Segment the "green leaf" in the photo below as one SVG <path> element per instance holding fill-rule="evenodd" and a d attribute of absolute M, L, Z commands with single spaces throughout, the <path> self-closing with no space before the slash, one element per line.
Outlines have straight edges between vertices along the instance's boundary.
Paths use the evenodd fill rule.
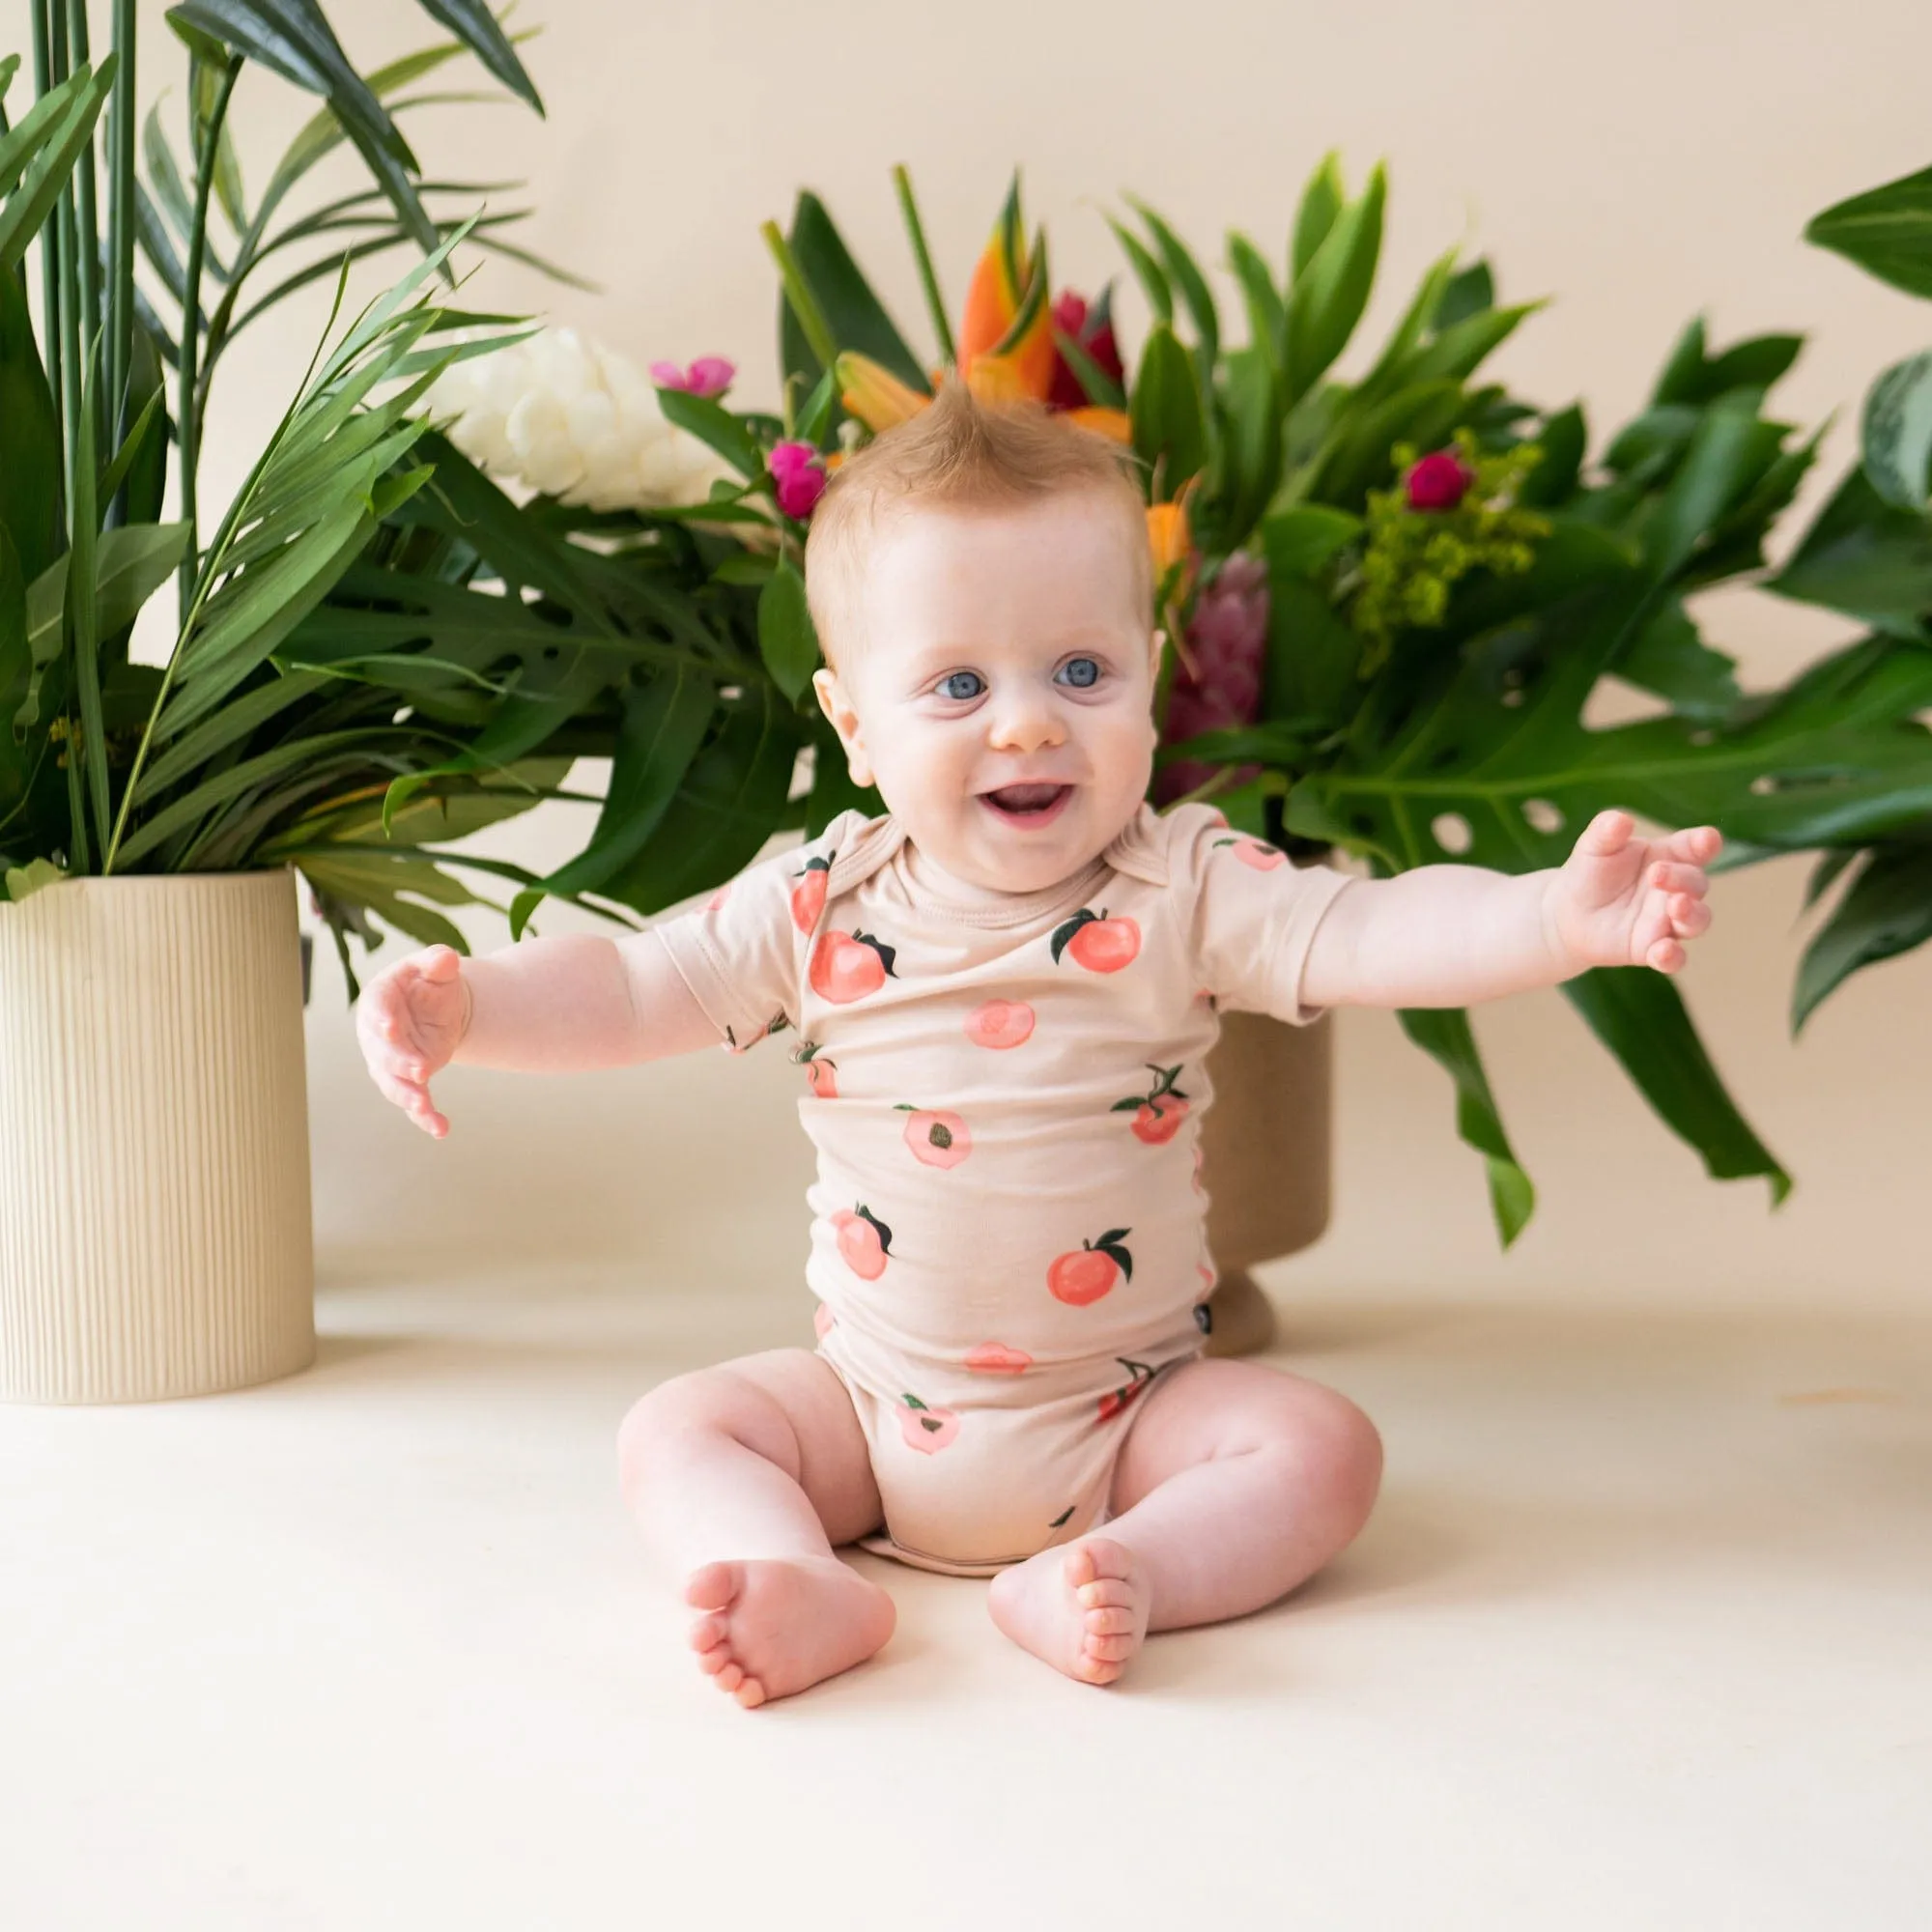
<path fill-rule="evenodd" d="M 1380 399 L 1404 384 L 1409 360 L 1427 334 L 1437 326 L 1437 318 L 1450 284 L 1458 252 L 1454 246 L 1442 254 L 1426 272 L 1406 312 L 1391 334 L 1374 367 L 1355 389 L 1357 402 L 1365 404 Z"/>
<path fill-rule="evenodd" d="M 678 389 L 659 387 L 656 392 L 666 420 L 688 431 L 724 458 L 749 481 L 755 481 L 765 473 L 765 466 L 755 441 L 737 417 L 717 401 Z"/>
<path fill-rule="evenodd" d="M 1780 596 L 1842 612 L 1895 635 L 1918 638 L 1932 608 L 1932 526 L 1925 517 L 1900 509 L 1881 499 L 1861 467 L 1849 472 L 1782 570 L 1762 586 Z"/>
<path fill-rule="evenodd" d="M 759 680 L 746 687 L 742 696 L 723 703 L 723 726 L 697 753 L 652 838 L 628 867 L 599 887 L 600 894 L 648 917 L 737 873 L 759 853 L 783 810 L 802 735 L 801 722 L 767 681 Z"/>
<path fill-rule="evenodd" d="M 1525 507 L 1539 509 L 1558 507 L 1568 502 L 1577 492 L 1579 473 L 1587 446 L 1587 431 L 1581 405 L 1575 405 L 1546 417 L 1534 440 L 1542 448 L 1542 459 L 1523 481 L 1518 499 Z"/>
<path fill-rule="evenodd" d="M 1645 967 L 1595 969 L 1563 983 L 1562 992 L 1622 1065 L 1660 1119 L 1699 1153 L 1712 1179 L 1764 1177 L 1770 1181 L 1774 1207 L 1790 1193 L 1793 1180 L 1750 1128 L 1732 1100 L 1698 1036 L 1677 989 L 1666 977 Z"/>
<path fill-rule="evenodd" d="M 1494 1102 L 1465 1010 L 1459 1009 L 1399 1009 L 1398 1017 L 1407 1037 L 1434 1057 L 1450 1075 L 1457 1092 L 1457 1128 L 1460 1137 L 1484 1156 L 1493 1215 L 1503 1249 L 1510 1247 L 1533 1215 L 1535 1197 L 1534 1186 L 1513 1152 Z"/>
<path fill-rule="evenodd" d="M 1642 629 L 1613 668 L 1620 678 L 1667 701 L 1680 716 L 1716 722 L 1728 716 L 1743 697 L 1734 676 L 1736 661 L 1705 644 L 1680 600 L 1665 604 Z"/>
<path fill-rule="evenodd" d="M 1360 642 L 1334 609 L 1326 592 L 1299 575 L 1274 575 L 1271 564 L 1268 644 L 1264 685 L 1265 714 L 1270 721 L 1311 715 L 1339 722 L 1353 708 Z"/>
<path fill-rule="evenodd" d="M 611 878 L 633 863 L 661 824 L 702 742 L 717 704 L 716 690 L 702 677 L 681 668 L 665 672 L 640 688 L 628 686 L 604 805 L 595 830 L 583 852 L 511 901 L 511 938 L 519 940 L 535 906 L 549 894 L 605 893 Z"/>
<path fill-rule="evenodd" d="M 53 209 L 79 156 L 88 151 L 97 119 L 111 90 L 117 56 L 110 52 L 96 71 L 83 64 L 48 99 L 61 98 L 65 106 L 21 172 L 18 187 L 0 208 L 0 271 L 12 276 Z"/>
<path fill-rule="evenodd" d="M 1872 384 L 1863 411 L 1862 439 L 1864 471 L 1881 498 L 1909 512 L 1928 508 L 1928 482 L 1932 480 L 1932 350 L 1891 366 Z"/>
<path fill-rule="evenodd" d="M 435 249 L 439 238 L 410 180 L 420 165 L 378 98 L 348 60 L 319 6 L 311 0 L 183 0 L 167 14 L 170 20 L 195 29 L 327 100 L 345 132 L 389 198 L 406 229 L 427 254 Z"/>
<path fill-rule="evenodd" d="M 1346 412 L 1337 425 L 1328 454 L 1317 471 L 1316 489 L 1323 499 L 1354 510 L 1364 506 L 1369 489 L 1386 486 L 1394 476 L 1393 446 L 1403 440 L 1428 449 L 1441 445 L 1463 411 L 1464 395 L 1461 382 L 1445 378 L 1406 387 L 1365 411 Z"/>
<path fill-rule="evenodd" d="M 1229 267 L 1240 284 L 1248 314 L 1250 346 L 1264 350 L 1278 366 L 1286 328 L 1286 306 L 1282 295 L 1275 285 L 1267 263 L 1254 243 L 1238 231 L 1230 231 L 1228 238 Z"/>
<path fill-rule="evenodd" d="M 1244 542 L 1273 496 L 1281 471 L 1281 427 L 1274 361 L 1265 350 L 1250 347 L 1228 352 L 1222 362 L 1222 382 L 1214 399 L 1221 433 L 1215 440 L 1217 548 L 1231 551 Z"/>
<path fill-rule="evenodd" d="M 1806 241 L 1840 254 L 1879 279 L 1915 296 L 1932 298 L 1932 167 L 1842 201 L 1813 217 L 1804 232 Z"/>
<path fill-rule="evenodd" d="M 35 857 L 23 867 L 7 867 L 4 876 L 7 899 L 14 903 L 21 902 L 35 892 L 59 882 L 69 876 L 45 857 Z"/>
<path fill-rule="evenodd" d="M 1323 504 L 1301 504 L 1271 513 L 1262 521 L 1260 533 L 1271 582 L 1289 577 L 1313 578 L 1362 533 L 1362 519 Z"/>
<path fill-rule="evenodd" d="M 426 13 L 452 30 L 497 78 L 542 116 L 545 112 L 542 100 L 511 43 L 484 0 L 417 0 Z"/>
<path fill-rule="evenodd" d="M 1919 843 L 1877 850 L 1868 855 L 1846 894 L 1807 947 L 1794 986 L 1791 1026 L 1794 1038 L 1819 1005 L 1854 972 L 1913 950 L 1932 937 L 1932 847 Z M 1850 854 L 1833 854 L 1848 861 Z"/>
<path fill-rule="evenodd" d="M 1385 174 L 1379 163 L 1372 172 L 1363 195 L 1335 215 L 1319 247 L 1296 273 L 1288 303 L 1286 372 L 1291 402 L 1306 393 L 1343 352 L 1361 318 L 1372 291 L 1380 249 L 1385 190 Z"/>
<path fill-rule="evenodd" d="M 816 195 L 806 189 L 798 194 L 787 242 L 828 323 L 838 349 L 865 354 L 923 394 L 930 394 L 929 377 L 858 268 L 824 205 Z M 817 383 L 824 367 L 812 351 L 789 306 L 781 296 L 781 356 L 786 375 L 802 374 L 810 384 Z"/>
<path fill-rule="evenodd" d="M 22 285 L 15 276 L 0 275 L 0 425 L 4 425 L 4 460 L 0 460 L 0 524 L 12 540 L 23 578 L 30 582 L 47 568 L 65 546 L 63 438 L 51 392 L 40 356 Z"/>
<path fill-rule="evenodd" d="M 788 560 L 781 560 L 765 584 L 758 603 L 757 625 L 759 647 L 765 666 L 787 700 L 796 704 L 820 662 L 820 650 L 807 601 L 805 579 Z"/>
<path fill-rule="evenodd" d="M 1453 277 L 1446 285 L 1433 325 L 1437 331 L 1446 331 L 1494 305 L 1494 289 L 1492 271 L 1487 262 L 1479 260 Z"/>
<path fill-rule="evenodd" d="M 1705 324 L 1701 314 L 1692 319 L 1680 333 L 1654 386 L 1649 407 L 1654 410 L 1693 401 L 1700 387 L 1707 359 Z"/>
<path fill-rule="evenodd" d="M 1648 565 L 1660 579 L 1673 576 L 1690 560 L 1713 528 L 1748 492 L 1779 453 L 1783 426 L 1759 419 L 1752 408 L 1734 401 L 1715 404 L 1700 419 L 1676 475 L 1653 509 L 1642 533 Z"/>
<path fill-rule="evenodd" d="M 1180 294 L 1197 336 L 1196 361 L 1205 384 L 1216 365 L 1220 338 L 1218 314 L 1209 287 L 1197 263 L 1168 223 L 1149 206 L 1129 193 L 1124 197 L 1137 213 L 1155 242 L 1166 271 Z"/>
<path fill-rule="evenodd" d="M 1290 289 L 1299 282 L 1326 240 L 1342 211 L 1346 200 L 1337 151 L 1326 154 L 1304 187 L 1293 230 L 1290 266 Z"/>
<path fill-rule="evenodd" d="M 1172 291 L 1167 276 L 1154 257 L 1132 232 L 1111 215 L 1106 215 L 1108 224 L 1120 243 L 1142 289 L 1153 317 L 1158 325 L 1171 328 L 1174 311 Z"/>
<path fill-rule="evenodd" d="M 1405 385 L 1450 378 L 1464 382 L 1526 317 L 1548 304 L 1539 300 L 1503 309 L 1487 308 L 1438 331 L 1433 339 L 1407 359 L 1400 373 Z"/>
<path fill-rule="evenodd" d="M 1170 500 L 1187 479 L 1198 472 L 1207 457 L 1207 441 L 1193 362 L 1170 328 L 1157 323 L 1147 339 L 1132 389 L 1129 411 L 1134 448 L 1151 468 L 1161 462 L 1161 488 Z"/>
<path fill-rule="evenodd" d="M 412 851 L 334 851 L 323 846 L 303 850 L 298 866 L 312 886 L 335 898 L 369 910 L 387 923 L 424 946 L 445 944 L 467 956 L 470 950 L 459 927 L 416 900 L 427 898 L 448 906 L 479 902 L 473 894 L 440 868 L 429 855 Z"/>
<path fill-rule="evenodd" d="M 1090 405 L 1124 411 L 1127 401 L 1121 385 L 1108 375 L 1072 335 L 1056 327 L 1053 332 L 1058 351 L 1081 385 Z"/>
<path fill-rule="evenodd" d="M 104 852 L 112 830 L 106 742 L 101 701 L 100 640 L 96 575 L 99 526 L 98 497 L 98 424 L 100 336 L 97 331 L 79 373 L 81 386 L 72 465 L 73 496 L 67 597 L 67 615 L 83 734 L 78 750 L 70 744 L 70 759 L 78 755 L 83 781 L 95 814 L 96 835 Z"/>

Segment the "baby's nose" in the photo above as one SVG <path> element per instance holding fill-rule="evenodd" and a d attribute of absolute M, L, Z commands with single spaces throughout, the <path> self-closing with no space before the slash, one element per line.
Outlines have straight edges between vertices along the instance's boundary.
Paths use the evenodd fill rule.
<path fill-rule="evenodd" d="M 992 748 L 1025 752 L 1065 742 L 1065 726 L 1050 701 L 1025 693 L 1010 696 L 990 709 L 987 740 Z"/>

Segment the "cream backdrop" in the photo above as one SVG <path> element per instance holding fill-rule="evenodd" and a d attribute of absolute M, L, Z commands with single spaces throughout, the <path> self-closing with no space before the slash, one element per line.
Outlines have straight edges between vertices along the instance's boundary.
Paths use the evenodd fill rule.
<path fill-rule="evenodd" d="M 1496 357 L 1495 370 L 1530 398 L 1586 401 L 1596 438 L 1637 407 L 1677 329 L 1701 306 L 1719 344 L 1761 329 L 1804 329 L 1813 340 L 1777 400 L 1802 424 L 1840 412 L 1805 510 L 1853 451 L 1857 398 L 1881 365 L 1932 340 L 1932 314 L 1798 240 L 1819 207 L 1931 161 L 1932 14 L 1905 0 L 1836 9 L 1730 0 L 1632 0 L 1613 10 L 1496 1 L 1356 7 L 1074 5 L 623 7 L 553 0 L 520 9 L 548 122 L 509 106 L 434 108 L 406 124 L 433 176 L 527 181 L 526 243 L 602 284 L 587 294 L 489 259 L 466 294 L 481 306 L 542 310 L 642 359 L 721 352 L 740 363 L 746 398 L 773 402 L 774 276 L 756 229 L 807 184 L 822 192 L 910 334 L 924 335 L 888 169 L 910 164 L 954 305 L 1017 158 L 1032 217 L 1048 223 L 1057 283 L 1091 290 L 1120 265 L 1098 210 L 1125 188 L 1150 197 L 1210 260 L 1231 224 L 1278 253 L 1300 184 L 1324 149 L 1340 148 L 1351 186 L 1378 156 L 1393 171 L 1387 249 L 1364 338 L 1385 330 L 1427 260 L 1458 235 L 1495 264 L 1504 298 L 1556 297 Z M 1453 1138 L 1450 1088 L 1381 1012 L 1341 1015 L 1336 1224 L 1322 1246 L 1270 1277 L 1291 1299 L 1298 1285 L 1385 1295 L 1906 1304 L 1923 1281 L 1925 1155 L 1932 1122 L 1932 953 L 1861 975 L 1792 1044 L 1786 1023 L 1804 865 L 1791 861 L 1717 883 L 1718 923 L 1682 984 L 1733 1093 L 1800 1184 L 1775 1216 L 1762 1182 L 1709 1182 L 1552 992 L 1488 1009 L 1476 1022 L 1511 1132 L 1542 1193 L 1538 1218 L 1509 1257 L 1497 1254 L 1477 1159 Z M 729 1290 L 739 1217 L 792 1217 L 802 1241 L 809 1150 L 793 1116 L 797 1074 L 779 1050 L 544 1081 L 458 1067 L 437 1089 L 455 1131 L 435 1145 L 381 1100 L 362 1073 L 335 961 L 323 933 L 308 1034 L 322 1279 L 457 1268 L 481 1245 L 541 1285 L 577 1257 L 621 1254 L 646 1242 Z M 224 501 L 297 378 L 323 312 L 319 289 L 239 350 L 217 391 L 207 497 Z M 1709 597 L 1699 614 L 1752 685 L 1782 677 L 1847 631 L 1760 597 Z M 327 13 L 362 69 L 436 38 L 428 18 L 403 0 L 327 0 Z M 236 119 L 251 186 L 309 104 L 271 77 L 250 73 Z M 590 809 L 557 805 L 496 835 L 490 847 L 541 868 L 574 849 Z M 145 0 L 143 97 L 184 71 L 157 0 Z M 497 915 L 473 910 L 460 922 L 481 951 L 506 942 Z M 3 45 L 25 46 L 25 8 L 7 0 Z M 1124 338 L 1138 341 L 1144 310 L 1123 279 Z M 543 931 L 596 924 L 552 907 Z"/>

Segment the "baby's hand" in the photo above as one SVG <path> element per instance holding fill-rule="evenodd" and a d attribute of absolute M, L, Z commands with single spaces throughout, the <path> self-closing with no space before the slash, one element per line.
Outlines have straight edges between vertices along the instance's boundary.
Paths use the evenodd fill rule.
<path fill-rule="evenodd" d="M 449 1062 L 469 1023 L 469 992 L 461 976 L 461 955 L 448 945 L 439 945 L 407 956 L 365 984 L 356 1008 L 357 1036 L 374 1084 L 425 1130 L 440 1139 L 448 1133 L 448 1121 L 435 1110 L 427 1089 L 427 1079 Z"/>
<path fill-rule="evenodd" d="M 1634 838 L 1634 821 L 1628 812 L 1612 810 L 1599 812 L 1585 829 L 1565 865 L 1546 874 L 1545 930 L 1573 962 L 1572 971 L 1600 966 L 1647 965 L 1670 975 L 1685 964 L 1684 941 L 1705 932 L 1713 913 L 1704 901 L 1709 883 L 1702 867 L 1721 850 L 1721 836 L 1710 826 L 1679 831 L 1660 840 Z"/>

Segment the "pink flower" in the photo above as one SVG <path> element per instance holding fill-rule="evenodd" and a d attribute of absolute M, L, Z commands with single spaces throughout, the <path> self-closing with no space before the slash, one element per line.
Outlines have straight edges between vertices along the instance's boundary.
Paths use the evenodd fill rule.
<path fill-rule="evenodd" d="M 1475 480 L 1473 472 L 1454 450 L 1443 449 L 1424 456 L 1411 467 L 1406 479 L 1406 499 L 1409 508 L 1416 511 L 1445 511 L 1457 508 Z"/>
<path fill-rule="evenodd" d="M 704 398 L 716 397 L 728 389 L 735 376 L 735 364 L 721 356 L 700 356 L 685 369 L 670 361 L 656 361 L 649 366 L 652 379 L 659 387 L 683 390 Z"/>
<path fill-rule="evenodd" d="M 1253 724 L 1261 711 L 1270 600 L 1264 562 L 1255 556 L 1238 552 L 1224 560 L 1215 578 L 1199 592 L 1187 634 L 1188 650 L 1199 671 L 1198 680 L 1178 665 L 1171 686 L 1163 743 L 1178 744 L 1204 731 Z M 1156 770 L 1153 802 L 1162 806 L 1204 783 L 1220 768 L 1187 759 Z M 1240 783 L 1255 776 L 1260 767 L 1246 764 L 1236 769 L 1230 782 Z"/>
<path fill-rule="evenodd" d="M 784 515 L 797 521 L 808 518 L 827 484 L 827 474 L 818 460 L 818 453 L 810 443 L 793 440 L 775 444 L 766 461 L 775 481 L 778 505 Z"/>

